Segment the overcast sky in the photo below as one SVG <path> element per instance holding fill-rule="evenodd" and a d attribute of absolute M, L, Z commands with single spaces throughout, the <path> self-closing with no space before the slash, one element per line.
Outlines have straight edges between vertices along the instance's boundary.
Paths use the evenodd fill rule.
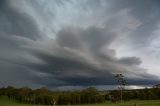
<path fill-rule="evenodd" d="M 160 13 L 160 0 L 0 0 L 0 86 L 6 86 L 10 85 L 19 87 L 26 86 L 34 88 L 45 86 L 50 88 L 68 86 L 93 86 L 116 85 L 116 82 L 113 75 L 121 73 L 125 75 L 125 77 L 130 85 L 153 85 L 160 82 Z"/>

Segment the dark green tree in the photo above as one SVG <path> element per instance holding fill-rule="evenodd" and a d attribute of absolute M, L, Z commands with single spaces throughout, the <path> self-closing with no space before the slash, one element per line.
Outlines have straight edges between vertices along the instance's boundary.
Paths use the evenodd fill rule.
<path fill-rule="evenodd" d="M 120 92 L 120 99 L 121 103 L 123 99 L 123 91 L 125 90 L 125 86 L 127 83 L 128 82 L 124 79 L 124 75 L 122 74 L 116 74 L 115 77 L 117 81 L 118 84 L 118 88 Z"/>

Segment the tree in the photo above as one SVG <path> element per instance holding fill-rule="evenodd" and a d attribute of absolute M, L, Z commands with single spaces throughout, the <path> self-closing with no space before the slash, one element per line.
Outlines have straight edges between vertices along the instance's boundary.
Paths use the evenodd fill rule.
<path fill-rule="evenodd" d="M 116 74 L 115 77 L 117 80 L 119 86 L 118 87 L 118 88 L 120 92 L 120 99 L 122 103 L 123 97 L 123 91 L 125 88 L 126 83 L 127 84 L 126 80 L 125 80 L 123 75 L 121 74 Z"/>

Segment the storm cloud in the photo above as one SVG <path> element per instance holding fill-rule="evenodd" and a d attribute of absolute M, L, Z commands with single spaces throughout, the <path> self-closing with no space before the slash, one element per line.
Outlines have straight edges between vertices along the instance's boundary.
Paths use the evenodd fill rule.
<path fill-rule="evenodd" d="M 157 48 L 157 44 L 159 31 L 159 24 L 160 26 L 159 17 L 160 19 L 159 6 L 160 2 L 157 0 L 140 0 L 142 1 L 134 0 L 107 0 L 83 0 L 79 1 L 71 0 L 33 0 L 1 0 L 0 3 L 0 68 L 0 86 L 4 86 L 11 85 L 20 87 L 23 86 L 29 86 L 33 88 L 45 86 L 49 87 L 70 86 L 115 85 L 116 83 L 113 75 L 120 73 L 124 74 L 130 85 L 149 85 L 154 84 L 160 81 L 158 69 L 158 65 L 160 57 L 158 57 L 159 52 L 159 48 Z M 151 66 L 154 62 L 155 64 Z"/>

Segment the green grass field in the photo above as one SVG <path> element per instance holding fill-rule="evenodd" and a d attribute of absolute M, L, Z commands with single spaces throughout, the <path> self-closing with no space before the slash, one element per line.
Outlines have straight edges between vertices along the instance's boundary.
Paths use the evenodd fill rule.
<path fill-rule="evenodd" d="M 133 101 L 129 101 L 121 103 L 112 103 L 108 102 L 101 104 L 87 105 L 76 105 L 77 106 L 134 106 L 134 104 L 135 102 L 139 104 L 139 106 L 160 106 L 160 100 L 146 100 L 142 101 L 136 100 L 138 101 L 134 100 L 131 100 Z M 23 104 L 17 103 L 14 101 L 10 100 L 5 97 L 0 97 L 0 106 L 45 106 L 43 105 L 35 105 Z M 72 106 L 76 106 L 74 105 L 72 105 Z M 69 106 L 68 104 L 67 106 Z"/>

